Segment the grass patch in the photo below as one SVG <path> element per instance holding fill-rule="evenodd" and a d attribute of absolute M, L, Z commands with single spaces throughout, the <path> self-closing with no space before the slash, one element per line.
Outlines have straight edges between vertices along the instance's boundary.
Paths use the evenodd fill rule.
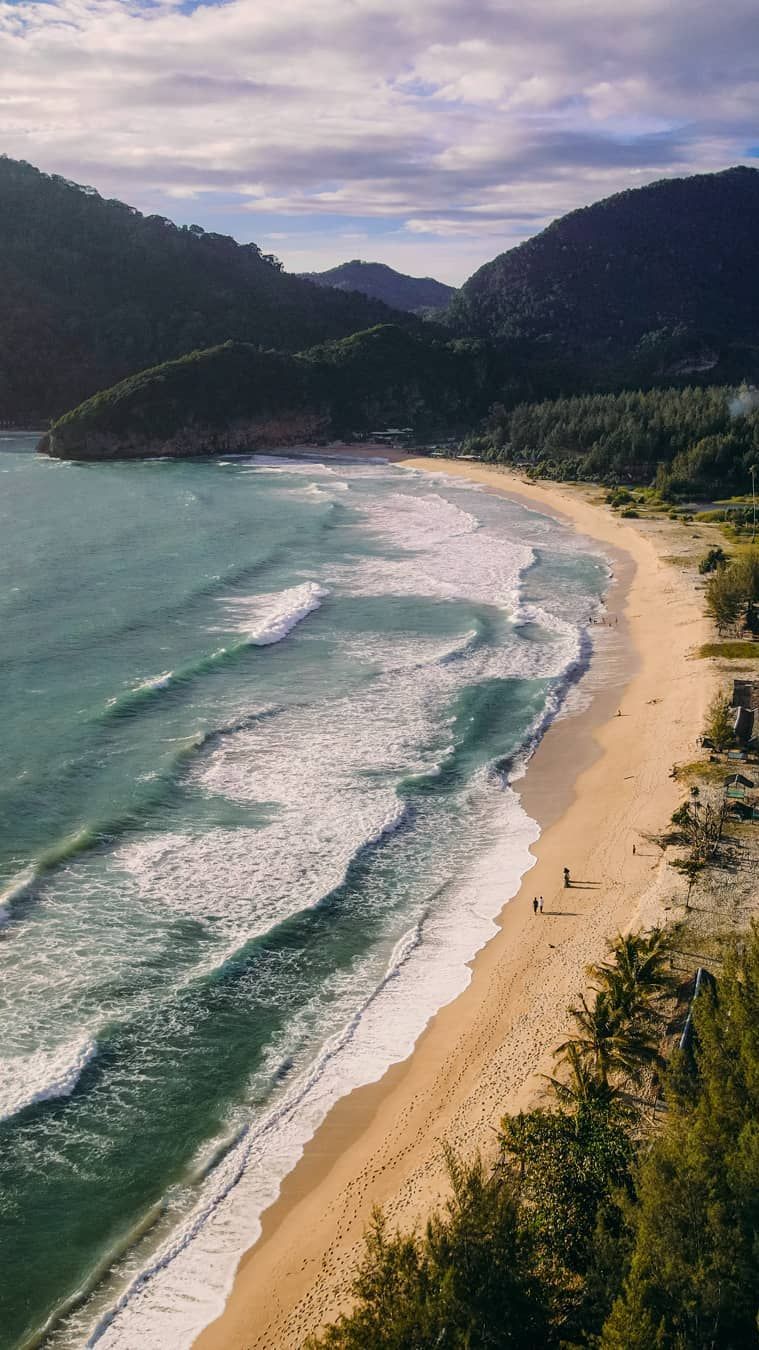
<path fill-rule="evenodd" d="M 709 658 L 714 657 L 732 660 L 759 660 L 759 642 L 734 640 L 732 641 L 712 642 L 701 645 L 698 649 L 697 656 L 701 658 Z"/>
<path fill-rule="evenodd" d="M 720 783 L 733 772 L 746 767 L 741 765 L 735 766 L 724 760 L 714 762 L 707 760 L 699 760 L 690 763 L 674 766 L 673 776 L 677 782 L 689 782 L 693 780 L 708 783 Z"/>

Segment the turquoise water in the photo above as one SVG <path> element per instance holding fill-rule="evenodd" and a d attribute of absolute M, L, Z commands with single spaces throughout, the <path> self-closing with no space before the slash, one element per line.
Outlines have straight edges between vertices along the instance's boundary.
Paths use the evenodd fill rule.
<path fill-rule="evenodd" d="M 585 625 L 607 582 L 605 564 L 554 522 L 486 494 L 388 466 L 237 461 L 70 466 L 36 458 L 32 439 L 0 437 L 0 679 L 5 753 L 0 801 L 0 1348 L 23 1346 L 50 1322 L 52 1346 L 181 1346 L 215 1312 L 240 1250 L 256 1237 L 258 1216 L 333 1100 L 404 1055 L 433 1011 L 465 986 L 467 959 L 493 932 L 493 918 L 518 881 L 537 833 L 507 781 L 589 655 Z M 198 1271 L 209 1297 L 198 1299 Z"/>

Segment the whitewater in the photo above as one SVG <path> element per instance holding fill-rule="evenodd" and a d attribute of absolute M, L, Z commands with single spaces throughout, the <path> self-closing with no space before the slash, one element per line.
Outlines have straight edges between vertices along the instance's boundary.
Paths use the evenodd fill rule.
<path fill-rule="evenodd" d="M 260 1218 L 334 1101 L 408 1055 L 431 1015 L 466 988 L 472 956 L 494 935 L 496 917 L 530 865 L 538 828 L 520 804 L 518 779 L 547 724 L 570 706 L 591 657 L 589 621 L 601 604 L 609 567 L 590 545 L 546 517 L 482 492 L 388 465 L 262 460 L 88 466 L 71 472 L 33 456 L 31 442 L 6 437 L 0 444 L 5 487 L 0 610 L 9 639 L 0 672 L 10 743 L 1 801 L 0 964 L 0 1249 L 6 1275 L 0 1295 L 0 1350 L 43 1339 L 51 1347 L 181 1347 L 220 1311 L 240 1256 L 260 1232 Z"/>

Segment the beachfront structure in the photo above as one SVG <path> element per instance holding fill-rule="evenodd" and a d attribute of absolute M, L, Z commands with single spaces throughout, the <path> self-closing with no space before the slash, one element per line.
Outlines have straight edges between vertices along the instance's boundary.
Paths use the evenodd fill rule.
<path fill-rule="evenodd" d="M 388 444 L 397 444 L 407 442 L 413 437 L 414 433 L 413 428 L 409 427 L 402 428 L 391 428 L 370 432 L 370 440 L 381 443 Z"/>
<path fill-rule="evenodd" d="M 749 745 L 756 741 L 759 736 L 759 680 L 734 680 L 731 705 L 734 715 L 734 732 L 737 740 L 743 745 Z"/>

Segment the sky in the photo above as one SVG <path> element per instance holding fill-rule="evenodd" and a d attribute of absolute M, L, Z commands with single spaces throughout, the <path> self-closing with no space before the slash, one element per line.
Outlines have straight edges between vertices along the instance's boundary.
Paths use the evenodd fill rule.
<path fill-rule="evenodd" d="M 356 256 L 458 285 L 484 262 L 540 230 L 555 217 L 619 190 L 670 176 L 759 162 L 759 3 L 755 0 L 397 0 L 0 0 L 0 151 L 182 223 L 197 223 L 279 254 L 289 271 L 320 270 Z"/>

